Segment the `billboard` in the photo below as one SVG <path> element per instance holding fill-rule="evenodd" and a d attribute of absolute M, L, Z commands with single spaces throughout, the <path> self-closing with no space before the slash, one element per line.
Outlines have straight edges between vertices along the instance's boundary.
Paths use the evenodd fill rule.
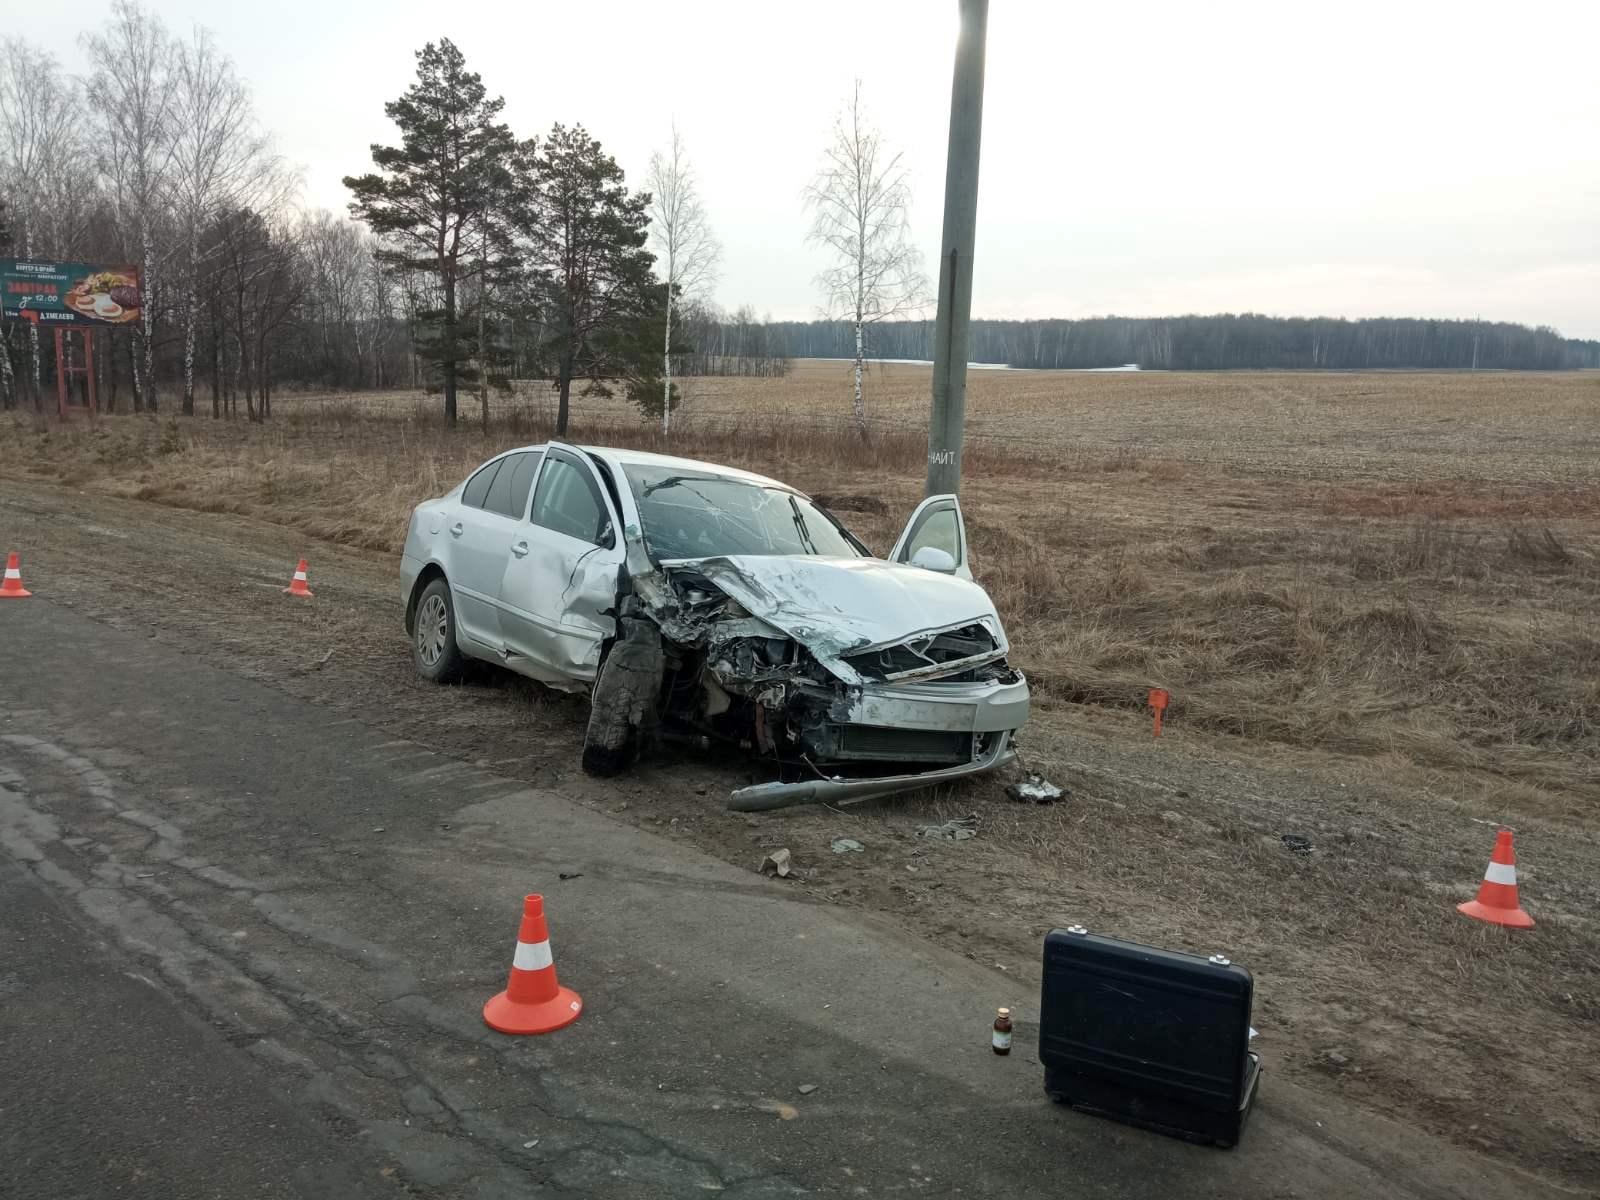
<path fill-rule="evenodd" d="M 32 320 L 41 327 L 114 326 L 139 320 L 142 300 L 138 267 L 6 259 L 0 259 L 0 316 L 8 320 Z"/>

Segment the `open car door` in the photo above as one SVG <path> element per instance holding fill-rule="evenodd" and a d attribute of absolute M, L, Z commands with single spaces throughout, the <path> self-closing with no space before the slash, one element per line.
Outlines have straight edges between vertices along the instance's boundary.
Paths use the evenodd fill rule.
<path fill-rule="evenodd" d="M 918 566 L 972 580 L 964 521 L 958 499 L 953 493 L 927 497 L 915 509 L 890 555 L 890 561 Z"/>

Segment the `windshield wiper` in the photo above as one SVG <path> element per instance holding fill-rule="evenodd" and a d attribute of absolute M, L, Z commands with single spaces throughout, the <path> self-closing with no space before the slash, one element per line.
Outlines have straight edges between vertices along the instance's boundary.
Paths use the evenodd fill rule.
<path fill-rule="evenodd" d="M 811 555 L 818 556 L 819 552 L 811 539 L 802 514 L 793 496 L 789 494 L 788 499 L 793 521 L 802 543 L 808 550 Z"/>

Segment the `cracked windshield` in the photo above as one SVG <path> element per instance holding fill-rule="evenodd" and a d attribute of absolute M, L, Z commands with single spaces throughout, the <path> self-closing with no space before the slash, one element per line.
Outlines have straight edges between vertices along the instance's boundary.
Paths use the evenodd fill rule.
<path fill-rule="evenodd" d="M 646 542 L 658 559 L 669 560 L 734 555 L 794 555 L 859 557 L 863 555 L 830 518 L 807 499 L 787 491 L 727 477 L 674 473 L 668 468 L 633 466 L 625 471 L 641 515 Z"/>

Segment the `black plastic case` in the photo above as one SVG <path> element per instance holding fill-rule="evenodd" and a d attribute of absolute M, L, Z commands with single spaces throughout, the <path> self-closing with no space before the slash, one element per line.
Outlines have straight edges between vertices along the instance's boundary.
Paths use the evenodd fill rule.
<path fill-rule="evenodd" d="M 1259 1060 L 1248 1048 L 1254 982 L 1249 972 L 1219 957 L 1208 959 L 1083 932 L 1075 926 L 1051 931 L 1045 939 L 1040 1018 L 1040 1060 L 1045 1068 L 1045 1091 L 1055 1101 L 1166 1133 L 1228 1147 L 1236 1143 L 1253 1102 L 1260 1078 Z"/>

